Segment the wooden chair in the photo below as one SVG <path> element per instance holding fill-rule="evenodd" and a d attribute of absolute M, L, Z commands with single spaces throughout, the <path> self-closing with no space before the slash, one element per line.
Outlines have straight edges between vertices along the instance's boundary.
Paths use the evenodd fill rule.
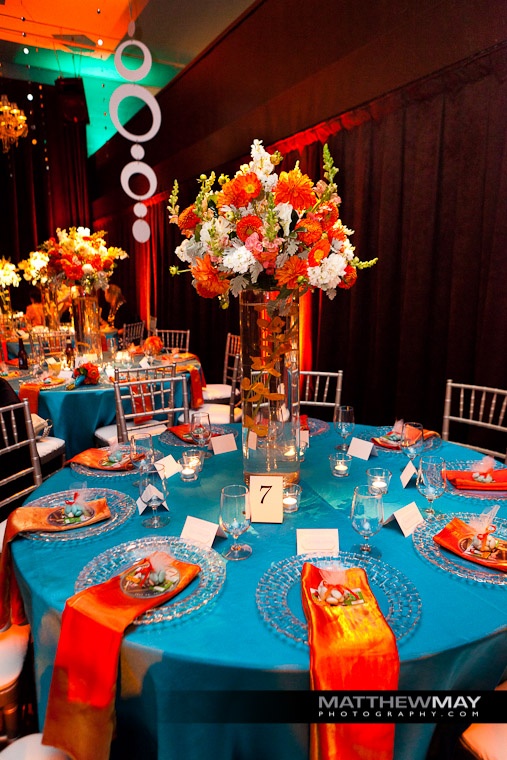
<path fill-rule="evenodd" d="M 334 409 L 340 405 L 343 379 L 343 371 L 332 372 L 309 371 L 305 370 L 299 372 L 300 382 L 300 407 L 324 408 Z"/>
<path fill-rule="evenodd" d="M 143 340 L 144 336 L 145 322 L 143 321 L 123 325 L 123 333 L 121 337 L 124 348 L 128 348 L 132 344 L 139 344 Z"/>
<path fill-rule="evenodd" d="M 189 422 L 188 380 L 185 373 L 176 374 L 175 364 L 165 367 L 145 369 L 125 370 L 115 369 L 114 387 L 116 411 L 116 425 L 110 425 L 95 430 L 95 437 L 100 445 L 110 445 L 117 441 L 121 443 L 127 442 L 129 434 L 133 431 L 141 431 L 157 435 L 167 430 L 168 425 L 173 425 L 175 418 L 181 417 L 183 422 Z M 182 403 L 176 406 L 175 401 L 177 391 L 181 395 Z"/>
<path fill-rule="evenodd" d="M 228 405 L 219 403 L 206 403 L 197 411 L 208 413 L 212 424 L 224 424 L 240 422 L 242 418 L 241 401 L 239 391 L 241 376 L 241 366 L 240 355 L 237 353 L 234 359 L 233 370 L 231 381 L 231 391 Z"/>
<path fill-rule="evenodd" d="M 13 742 L 20 734 L 20 706 L 21 696 L 20 681 L 28 646 L 31 628 L 27 625 L 11 625 L 7 630 L 0 632 L 0 733 L 5 736 L 8 743 Z"/>
<path fill-rule="evenodd" d="M 164 348 L 169 350 L 176 349 L 180 350 L 182 352 L 189 352 L 190 330 L 182 330 L 156 329 L 155 334 L 161 338 L 164 344 Z"/>
<path fill-rule="evenodd" d="M 450 433 L 450 425 L 459 423 L 473 430 L 482 429 L 494 431 L 492 435 L 499 433 L 507 433 L 507 390 L 483 386 L 459 383 L 455 383 L 452 379 L 448 379 L 446 385 L 442 431 L 442 439 L 448 442 Z M 485 447 L 482 439 L 478 445 L 470 443 L 471 438 L 465 441 L 458 441 L 453 437 L 453 442 L 463 445 L 507 462 L 507 440 L 502 450 L 489 447 Z"/>
<path fill-rule="evenodd" d="M 225 351 L 222 383 L 211 383 L 203 387 L 203 398 L 205 402 L 216 402 L 221 401 L 225 402 L 230 400 L 236 355 L 240 353 L 241 349 L 241 343 L 239 335 L 228 333 L 226 342 Z"/>
<path fill-rule="evenodd" d="M 11 404 L 0 409 L 0 509 L 22 500 L 42 483 L 41 467 L 36 442 L 28 401 L 26 400 Z"/>

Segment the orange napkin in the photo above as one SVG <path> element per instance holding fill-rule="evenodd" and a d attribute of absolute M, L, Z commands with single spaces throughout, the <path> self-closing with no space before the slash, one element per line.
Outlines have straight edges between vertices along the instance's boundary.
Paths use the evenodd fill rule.
<path fill-rule="evenodd" d="M 175 435 L 184 442 L 193 443 L 193 441 L 190 432 L 191 427 L 190 423 L 186 423 L 178 425 L 169 427 L 168 430 Z"/>
<path fill-rule="evenodd" d="M 55 746 L 79 760 L 108 760 L 115 722 L 114 707 L 119 654 L 125 629 L 141 613 L 166 601 L 177 594 L 189 584 L 200 571 L 199 565 L 179 561 L 162 552 L 158 552 L 138 562 L 126 572 L 103 583 L 84 590 L 67 600 L 62 618 L 62 624 L 53 673 L 43 734 L 43 743 Z M 147 598 L 130 596 L 124 586 L 133 578 L 132 585 L 151 570 L 153 566 L 169 567 L 169 572 L 176 573 L 177 583 L 165 593 Z"/>
<path fill-rule="evenodd" d="M 204 403 L 202 387 L 201 374 L 197 368 L 189 365 L 177 365 L 177 373 L 188 372 L 190 375 L 190 393 L 191 397 L 190 399 L 191 407 L 195 409 L 200 408 Z"/>
<path fill-rule="evenodd" d="M 492 477 L 492 482 L 483 482 L 473 477 L 473 471 L 460 471 L 446 470 L 446 478 L 458 489 L 471 490 L 480 490 L 507 491 L 507 468 L 498 470 L 490 470 L 488 474 Z"/>
<path fill-rule="evenodd" d="M 439 533 L 434 536 L 434 541 L 444 548 L 469 561 L 507 573 L 507 541 L 500 539 L 495 539 L 494 534 L 490 533 L 488 538 L 492 545 L 487 547 L 482 535 L 477 535 L 476 530 L 458 518 L 453 518 Z"/>
<path fill-rule="evenodd" d="M 76 463 L 84 465 L 94 469 L 109 471 L 118 471 L 131 470 L 133 466 L 130 456 L 125 458 L 120 461 L 110 465 L 103 464 L 104 460 L 107 459 L 107 450 L 96 448 L 90 448 L 76 455 L 67 461 L 67 463 Z M 138 455 L 137 458 L 143 458 L 145 455 Z"/>
<path fill-rule="evenodd" d="M 25 622 L 25 617 L 22 599 L 12 568 L 10 542 L 21 532 L 38 531 L 51 532 L 69 530 L 86 526 L 110 518 L 110 513 L 105 497 L 97 500 L 87 502 L 86 506 L 93 511 L 93 515 L 85 521 L 68 524 L 63 524 L 61 518 L 63 507 L 58 507 L 51 509 L 34 506 L 18 508 L 9 515 L 4 536 L 2 552 L 0 558 L 0 630 L 8 623 L 10 617 L 13 623 L 18 624 Z"/>
<path fill-rule="evenodd" d="M 369 587 L 365 571 L 357 567 L 337 572 L 337 577 L 343 579 L 340 586 L 333 577 L 336 573 L 323 570 L 309 563 L 305 563 L 302 572 L 302 600 L 309 631 L 311 688 L 315 690 L 347 691 L 394 690 L 398 687 L 399 661 L 395 637 L 385 620 Z M 392 760 L 394 748 L 394 724 L 341 724 L 311 724 L 310 753 L 311 760 L 361 760 L 368 757 L 377 760 Z M 353 604 L 332 606 L 326 600 L 332 590 L 342 591 L 344 587 L 351 591 Z M 327 589 L 320 587 L 324 598 L 317 592 L 323 580 Z M 355 603 L 355 597 L 362 597 L 365 603 Z"/>
<path fill-rule="evenodd" d="M 376 437 L 372 437 L 371 440 L 375 445 L 379 447 L 397 451 L 401 450 L 400 441 L 400 434 L 393 431 L 390 431 L 382 436 Z M 440 435 L 437 432 L 429 430 L 424 430 L 423 433 L 424 440 Z"/>
<path fill-rule="evenodd" d="M 39 382 L 27 382 L 20 385 L 18 395 L 21 400 L 28 399 L 31 413 L 36 415 L 38 412 L 38 403 L 39 393 L 41 389 L 58 385 L 60 385 L 66 382 L 64 378 L 51 378 L 49 383 Z"/>
<path fill-rule="evenodd" d="M 308 415 L 304 414 L 300 414 L 300 429 L 306 431 L 310 430 L 309 429 L 308 420 Z"/>

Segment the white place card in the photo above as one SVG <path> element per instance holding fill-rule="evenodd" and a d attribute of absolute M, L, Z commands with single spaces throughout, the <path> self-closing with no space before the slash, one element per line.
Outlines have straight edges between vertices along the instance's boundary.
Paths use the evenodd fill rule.
<path fill-rule="evenodd" d="M 408 463 L 400 475 L 400 481 L 404 489 L 412 478 L 417 472 L 417 470 L 410 459 Z"/>
<path fill-rule="evenodd" d="M 353 437 L 348 448 L 347 453 L 352 456 L 365 460 L 369 459 L 374 447 L 373 442 Z"/>
<path fill-rule="evenodd" d="M 308 430 L 300 430 L 300 443 L 306 443 L 309 447 L 310 443 L 310 431 Z"/>
<path fill-rule="evenodd" d="M 180 537 L 188 542 L 206 546 L 211 548 L 214 540 L 216 536 L 225 537 L 226 535 L 219 525 L 212 522 L 191 516 L 187 516 Z"/>
<path fill-rule="evenodd" d="M 410 536 L 418 525 L 424 522 L 424 518 L 415 502 L 412 502 L 407 505 L 395 511 L 393 515 L 400 527 L 404 536 L 406 537 Z"/>
<path fill-rule="evenodd" d="M 249 493 L 251 516 L 251 522 L 270 523 L 283 523 L 283 477 L 279 476 L 250 475 Z"/>
<path fill-rule="evenodd" d="M 257 446 L 257 435 L 254 431 L 250 430 L 249 429 L 248 436 L 248 448 L 254 450 L 256 450 Z"/>
<path fill-rule="evenodd" d="M 161 459 L 156 462 L 157 465 L 163 465 L 165 478 L 169 478 L 181 471 L 182 467 L 174 458 L 171 454 Z"/>
<path fill-rule="evenodd" d="M 163 497 L 163 493 L 153 485 L 149 484 L 146 488 L 143 495 L 146 495 L 146 502 L 153 493 L 154 496 Z M 139 514 L 142 514 L 148 506 L 145 501 L 144 501 L 139 497 L 136 502 L 138 509 Z M 167 510 L 169 509 L 167 505 L 164 500 L 159 506 L 163 506 Z"/>
<path fill-rule="evenodd" d="M 313 554 L 326 555 L 338 557 L 339 553 L 339 538 L 338 529 L 334 528 L 332 529 L 297 529 L 296 533 L 297 537 L 297 554 Z"/>
<path fill-rule="evenodd" d="M 141 368 L 145 369 L 149 369 L 151 365 L 150 366 L 150 361 L 146 358 L 148 357 L 142 357 L 144 358 L 140 360 L 138 366 Z"/>
<path fill-rule="evenodd" d="M 232 433 L 222 435 L 218 436 L 211 437 L 211 444 L 213 451 L 215 455 L 229 452 L 237 450 L 237 445 L 235 437 L 233 433 Z"/>

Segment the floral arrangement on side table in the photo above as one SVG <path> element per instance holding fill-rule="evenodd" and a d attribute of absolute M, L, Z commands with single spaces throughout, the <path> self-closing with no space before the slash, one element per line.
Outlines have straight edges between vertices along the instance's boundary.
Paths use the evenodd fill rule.
<path fill-rule="evenodd" d="M 156 355 L 160 354 L 164 346 L 162 339 L 156 335 L 149 335 L 144 342 L 143 347 L 144 352 L 152 355 Z"/>
<path fill-rule="evenodd" d="M 3 314 L 8 321 L 12 319 L 12 309 L 9 289 L 11 286 L 18 287 L 21 280 L 20 276 L 17 272 L 17 266 L 4 257 L 0 258 L 0 259 L 0 313 Z"/>

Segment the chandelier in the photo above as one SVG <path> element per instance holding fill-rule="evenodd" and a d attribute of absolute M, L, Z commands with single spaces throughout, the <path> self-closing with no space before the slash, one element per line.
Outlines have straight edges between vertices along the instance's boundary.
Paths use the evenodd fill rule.
<path fill-rule="evenodd" d="M 0 138 L 2 141 L 3 152 L 6 153 L 13 145 L 17 146 L 18 139 L 27 136 L 28 132 L 28 127 L 26 121 L 26 117 L 23 111 L 17 107 L 16 103 L 10 103 L 6 95 L 2 95 L 0 107 Z"/>

